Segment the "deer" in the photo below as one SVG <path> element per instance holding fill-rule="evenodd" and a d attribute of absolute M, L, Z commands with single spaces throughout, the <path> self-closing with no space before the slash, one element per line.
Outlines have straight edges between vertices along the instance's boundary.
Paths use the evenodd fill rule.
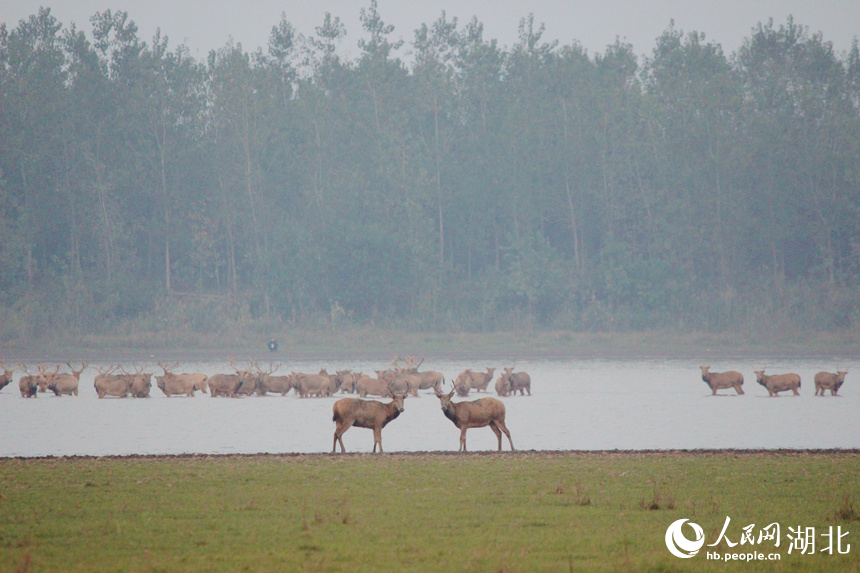
<path fill-rule="evenodd" d="M 202 373 L 189 373 L 177 374 L 171 371 L 180 365 L 178 361 L 172 365 L 168 365 L 158 361 L 158 365 L 164 372 L 163 376 L 156 376 L 156 383 L 158 387 L 163 393 L 169 397 L 173 395 L 185 395 L 193 397 L 196 389 L 206 394 L 208 390 L 208 376 Z"/>
<path fill-rule="evenodd" d="M 122 373 L 122 369 L 120 365 L 103 368 L 95 368 L 100 373 L 94 377 L 94 387 L 100 399 L 104 398 L 107 395 L 114 396 L 125 399 L 132 390 L 133 377 L 123 374 L 113 374 L 118 368 Z"/>
<path fill-rule="evenodd" d="M 498 451 L 502 451 L 502 433 L 506 434 L 511 447 L 511 452 L 515 449 L 513 445 L 510 433 L 505 424 L 505 405 L 496 398 L 488 397 L 473 401 L 456 403 L 452 402 L 455 391 L 446 394 L 436 393 L 440 401 L 443 414 L 461 430 L 459 451 L 466 452 L 466 435 L 467 429 L 489 426 L 498 438 Z"/>
<path fill-rule="evenodd" d="M 4 373 L 0 377 L 0 391 L 6 386 L 12 382 L 13 374 L 16 368 L 9 369 L 2 363 L 0 363 L 0 368 L 4 369 Z"/>
<path fill-rule="evenodd" d="M 441 388 L 444 381 L 444 376 L 441 372 L 435 371 L 430 371 L 418 372 L 418 368 L 425 361 L 423 356 L 416 365 L 414 356 L 410 356 L 408 360 L 404 360 L 404 365 L 401 369 L 396 366 L 401 357 L 398 356 L 393 363 L 398 371 L 417 376 L 419 380 L 418 389 L 432 389 L 436 392 L 441 392 Z"/>
<path fill-rule="evenodd" d="M 504 367 L 504 372 L 503 376 L 507 377 L 510 385 L 510 391 L 511 395 L 515 395 L 518 390 L 521 395 L 525 395 L 526 390 L 531 397 L 531 379 L 529 374 L 525 372 L 513 372 L 515 366 L 510 367 Z"/>
<path fill-rule="evenodd" d="M 19 388 L 22 398 L 36 398 L 38 389 L 38 375 L 30 374 L 25 364 L 21 363 L 18 367 L 24 372 L 24 376 L 21 376 L 19 380 Z"/>
<path fill-rule="evenodd" d="M 373 429 L 374 441 L 373 454 L 378 444 L 379 452 L 383 453 L 381 434 L 382 429 L 404 411 L 404 401 L 407 394 L 395 394 L 389 385 L 389 393 L 392 398 L 392 402 L 384 403 L 376 401 L 353 398 L 340 398 L 333 406 L 333 415 L 332 419 L 336 424 L 334 435 L 332 454 L 336 453 L 337 444 L 340 443 L 341 453 L 345 453 L 345 448 L 341 437 L 351 426 Z"/>
<path fill-rule="evenodd" d="M 837 372 L 834 373 L 823 371 L 816 373 L 814 378 L 815 388 L 815 395 L 820 396 L 824 396 L 824 392 L 829 389 L 832 397 L 838 395 L 838 391 L 844 382 L 845 377 L 849 371 L 842 371 L 837 368 Z"/>
<path fill-rule="evenodd" d="M 801 379 L 799 375 L 795 373 L 791 373 L 774 375 L 764 375 L 764 369 L 754 372 L 757 378 L 757 382 L 767 389 L 770 397 L 777 397 L 779 392 L 791 390 L 794 396 L 799 396 L 798 390 L 801 386 Z"/>
<path fill-rule="evenodd" d="M 44 363 L 37 365 L 38 374 L 37 376 L 38 392 L 43 393 L 47 392 L 50 382 L 59 372 L 60 365 L 55 365 L 55 369 L 52 373 Z"/>
<path fill-rule="evenodd" d="M 453 382 L 454 391 L 461 397 L 467 397 L 471 388 L 471 381 L 474 373 L 469 369 L 467 369 L 460 373 Z"/>
<path fill-rule="evenodd" d="M 700 366 L 702 379 L 709 387 L 712 391 L 712 395 L 717 395 L 717 390 L 722 389 L 734 388 L 738 395 L 743 395 L 744 391 L 741 387 L 744 382 L 743 376 L 740 372 L 734 371 L 730 371 L 718 373 L 709 372 L 710 366 Z"/>
<path fill-rule="evenodd" d="M 80 368 L 76 370 L 72 365 L 70 360 L 65 363 L 71 370 L 72 374 L 60 373 L 55 373 L 48 381 L 47 389 L 53 391 L 56 396 L 64 395 L 78 395 L 78 391 L 80 376 L 84 369 L 86 369 L 88 362 L 83 361 Z"/>
<path fill-rule="evenodd" d="M 257 372 L 257 389 L 258 395 L 265 395 L 270 392 L 275 393 L 280 393 L 283 397 L 293 388 L 288 375 L 274 375 L 274 373 L 281 368 L 281 363 L 274 364 L 270 362 L 268 371 L 264 371 L 257 363 L 252 363 Z"/>
<path fill-rule="evenodd" d="M 494 374 L 496 368 L 487 367 L 487 373 L 476 372 L 472 372 L 470 383 L 470 386 L 478 392 L 487 392 L 487 388 Z"/>

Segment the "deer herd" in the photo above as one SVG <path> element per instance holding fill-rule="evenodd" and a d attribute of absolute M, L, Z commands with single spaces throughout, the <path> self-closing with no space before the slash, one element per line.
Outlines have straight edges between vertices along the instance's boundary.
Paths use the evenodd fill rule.
<path fill-rule="evenodd" d="M 795 373 L 789 373 L 766 375 L 764 366 L 759 370 L 754 370 L 757 383 L 763 386 L 768 392 L 768 397 L 777 397 L 780 392 L 791 391 L 794 396 L 798 396 L 801 385 L 801 377 Z M 742 387 L 745 378 L 739 371 L 729 371 L 718 373 L 709 371 L 710 366 L 700 366 L 702 379 L 712 391 L 712 395 L 717 395 L 717 390 L 733 388 L 739 396 L 744 394 Z M 843 384 L 848 371 L 837 369 L 836 373 L 821 371 L 814 375 L 815 396 L 824 396 L 827 389 L 832 397 L 838 395 L 838 390 Z"/>
<path fill-rule="evenodd" d="M 443 394 L 444 375 L 436 371 L 419 371 L 423 358 L 416 364 L 414 356 L 403 359 L 398 355 L 391 363 L 392 368 L 375 371 L 376 377 L 349 370 L 339 370 L 330 375 L 324 367 L 317 373 L 274 374 L 282 366 L 271 364 L 267 371 L 251 359 L 245 368 L 230 362 L 233 373 L 207 375 L 202 373 L 176 373 L 179 363 L 169 364 L 157 362 L 164 375 L 155 376 L 157 387 L 167 396 L 194 396 L 196 392 L 208 393 L 212 398 L 275 394 L 285 396 L 291 389 L 300 398 L 333 396 L 336 392 L 356 394 L 361 398 L 344 397 L 334 402 L 332 419 L 335 425 L 332 453 L 339 447 L 345 452 L 342 435 L 352 427 L 373 429 L 373 452 L 382 451 L 381 430 L 404 411 L 404 400 L 409 396 L 418 397 L 418 390 L 432 390 L 439 400 L 443 414 L 460 430 L 460 451 L 466 452 L 466 431 L 470 428 L 490 427 L 498 439 L 498 450 L 502 451 L 502 434 L 507 437 L 511 451 L 515 448 L 505 422 L 505 404 L 496 398 L 486 397 L 471 401 L 453 402 L 453 396 L 466 397 L 472 391 L 486 393 L 497 369 L 488 367 L 485 372 L 462 371 L 452 382 L 453 390 Z M 0 362 L 0 390 L 12 382 L 15 370 L 22 370 L 18 387 L 23 398 L 35 398 L 40 393 L 51 391 L 57 396 L 77 396 L 81 373 L 88 367 L 87 361 L 76 366 L 70 361 L 65 363 L 70 372 L 60 372 L 62 365 L 51 368 L 41 363 L 32 373 L 24 363 L 10 369 Z M 109 396 L 145 398 L 150 396 L 152 374 L 134 364 L 132 373 L 119 366 L 97 367 L 93 385 L 99 399 Z M 531 394 L 531 375 L 511 367 L 503 367 L 493 386 L 500 397 Z M 801 377 L 794 373 L 766 375 L 764 367 L 754 371 L 757 380 L 772 398 L 789 390 L 797 397 L 801 383 Z M 738 371 L 710 372 L 710 366 L 700 366 L 702 379 L 715 396 L 718 390 L 734 389 L 737 394 L 743 395 L 744 376 Z M 836 397 L 848 371 L 837 369 L 836 373 L 821 371 L 814 376 L 815 396 L 823 396 L 827 390 Z M 387 403 L 363 399 L 368 396 L 389 397 L 393 400 Z"/>

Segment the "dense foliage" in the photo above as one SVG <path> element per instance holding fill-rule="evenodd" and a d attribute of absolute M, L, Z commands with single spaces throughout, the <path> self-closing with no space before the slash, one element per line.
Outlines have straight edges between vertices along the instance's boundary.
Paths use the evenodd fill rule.
<path fill-rule="evenodd" d="M 285 18 L 273 27 L 268 47 L 251 53 L 231 41 L 200 62 L 159 35 L 142 42 L 126 12 L 95 13 L 90 33 L 61 25 L 46 8 L 0 33 L 0 332 L 8 337 L 41 336 L 54 329 L 101 333 L 132 322 L 153 328 L 173 326 L 203 331 L 234 320 L 274 319 L 306 327 L 354 323 L 423 330 L 504 330 L 516 328 L 625 329 L 832 329 L 858 326 L 860 262 L 860 51 L 835 54 L 831 44 L 790 19 L 783 25 L 759 24 L 737 52 L 729 56 L 702 34 L 667 28 L 650 57 L 637 58 L 632 46 L 619 42 L 594 55 L 577 44 L 546 43 L 531 17 L 521 20 L 518 44 L 508 48 L 484 37 L 481 24 L 442 17 L 414 32 L 414 41 L 402 47 L 372 1 L 361 15 L 363 31 L 353 60 L 338 55 L 347 30 L 330 14 L 312 36 L 299 34 Z"/>

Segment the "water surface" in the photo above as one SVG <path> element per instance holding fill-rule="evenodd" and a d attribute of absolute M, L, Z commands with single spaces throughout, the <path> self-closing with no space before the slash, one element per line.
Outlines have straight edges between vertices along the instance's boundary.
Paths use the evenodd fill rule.
<path fill-rule="evenodd" d="M 712 361 L 712 371 L 740 370 L 745 378 L 743 397 L 724 389 L 716 398 L 701 380 L 698 364 L 689 360 L 591 359 L 535 359 L 518 361 L 515 368 L 531 373 L 533 395 L 502 398 L 507 410 L 507 421 L 516 449 L 550 450 L 771 448 L 860 448 L 859 390 L 851 372 L 837 398 L 814 396 L 813 375 L 821 369 L 835 370 L 835 363 L 805 359 L 770 359 L 768 373 L 797 372 L 803 380 L 799 398 L 787 393 L 772 399 L 755 381 L 752 366 L 736 360 Z M 333 437 L 332 404 L 340 397 L 301 399 L 293 395 L 214 399 L 199 393 L 193 398 L 164 396 L 154 383 L 150 399 L 98 399 L 92 385 L 95 363 L 82 374 L 79 397 L 60 397 L 41 393 L 37 399 L 21 399 L 16 380 L 0 392 L 0 456 L 273 453 L 314 453 L 331 451 Z M 405 412 L 382 431 L 385 451 L 445 451 L 459 448 L 459 431 L 442 415 L 437 397 L 425 394 L 405 400 Z M 279 372 L 351 369 L 371 373 L 388 365 L 383 361 L 303 361 L 284 364 Z M 486 366 L 504 366 L 481 360 L 427 360 L 420 369 L 442 371 L 448 381 L 466 368 L 483 371 Z M 373 446 L 372 431 L 353 427 L 343 437 L 348 452 L 370 452 Z M 498 446 L 490 428 L 469 429 L 467 436 L 469 450 L 492 450 Z M 176 371 L 215 373 L 232 371 L 227 362 L 183 363 Z M 147 371 L 162 373 L 158 367 L 147 367 Z M 485 395 L 472 393 L 467 401 Z"/>

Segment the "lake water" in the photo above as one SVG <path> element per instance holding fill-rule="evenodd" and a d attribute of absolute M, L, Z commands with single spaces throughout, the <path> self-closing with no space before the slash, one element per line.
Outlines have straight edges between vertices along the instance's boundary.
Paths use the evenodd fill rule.
<path fill-rule="evenodd" d="M 860 448 L 860 384 L 850 372 L 838 397 L 814 397 L 813 375 L 820 370 L 835 370 L 836 364 L 826 360 L 772 358 L 766 361 L 768 373 L 797 372 L 803 380 L 799 398 L 789 392 L 772 399 L 756 381 L 748 360 L 711 360 L 712 371 L 740 370 L 745 378 L 743 397 L 724 389 L 716 398 L 701 380 L 698 362 L 687 360 L 592 359 L 518 359 L 516 369 L 531 373 L 533 396 L 503 397 L 514 445 L 518 450 L 559 450 L 772 448 Z M 82 374 L 79 397 L 39 394 L 38 399 L 21 399 L 16 380 L 0 392 L 0 457 L 35 456 L 165 454 L 314 453 L 331 451 L 333 438 L 332 405 L 340 397 L 300 399 L 292 394 L 230 399 L 199 394 L 194 397 L 167 397 L 153 384 L 150 399 L 98 399 L 93 387 L 94 363 Z M 404 412 L 383 430 L 384 451 L 457 451 L 460 431 L 442 414 L 437 397 L 423 393 L 417 398 L 407 398 Z M 306 361 L 285 363 L 279 373 L 293 371 L 316 372 L 323 366 L 330 372 L 347 368 L 370 373 L 388 367 L 385 360 L 373 361 Z M 481 360 L 427 360 L 420 369 L 441 371 L 449 381 L 467 367 L 480 372 L 486 367 L 503 365 Z M 348 452 L 370 452 L 373 446 L 372 431 L 353 427 L 343 437 Z M 496 439 L 490 428 L 469 429 L 466 440 L 470 451 L 496 449 Z M 182 363 L 177 372 L 233 372 L 227 363 Z M 842 361 L 838 366 L 852 370 L 853 364 Z M 486 395 L 471 393 L 467 401 Z M 161 373 L 156 366 L 146 370 Z"/>

